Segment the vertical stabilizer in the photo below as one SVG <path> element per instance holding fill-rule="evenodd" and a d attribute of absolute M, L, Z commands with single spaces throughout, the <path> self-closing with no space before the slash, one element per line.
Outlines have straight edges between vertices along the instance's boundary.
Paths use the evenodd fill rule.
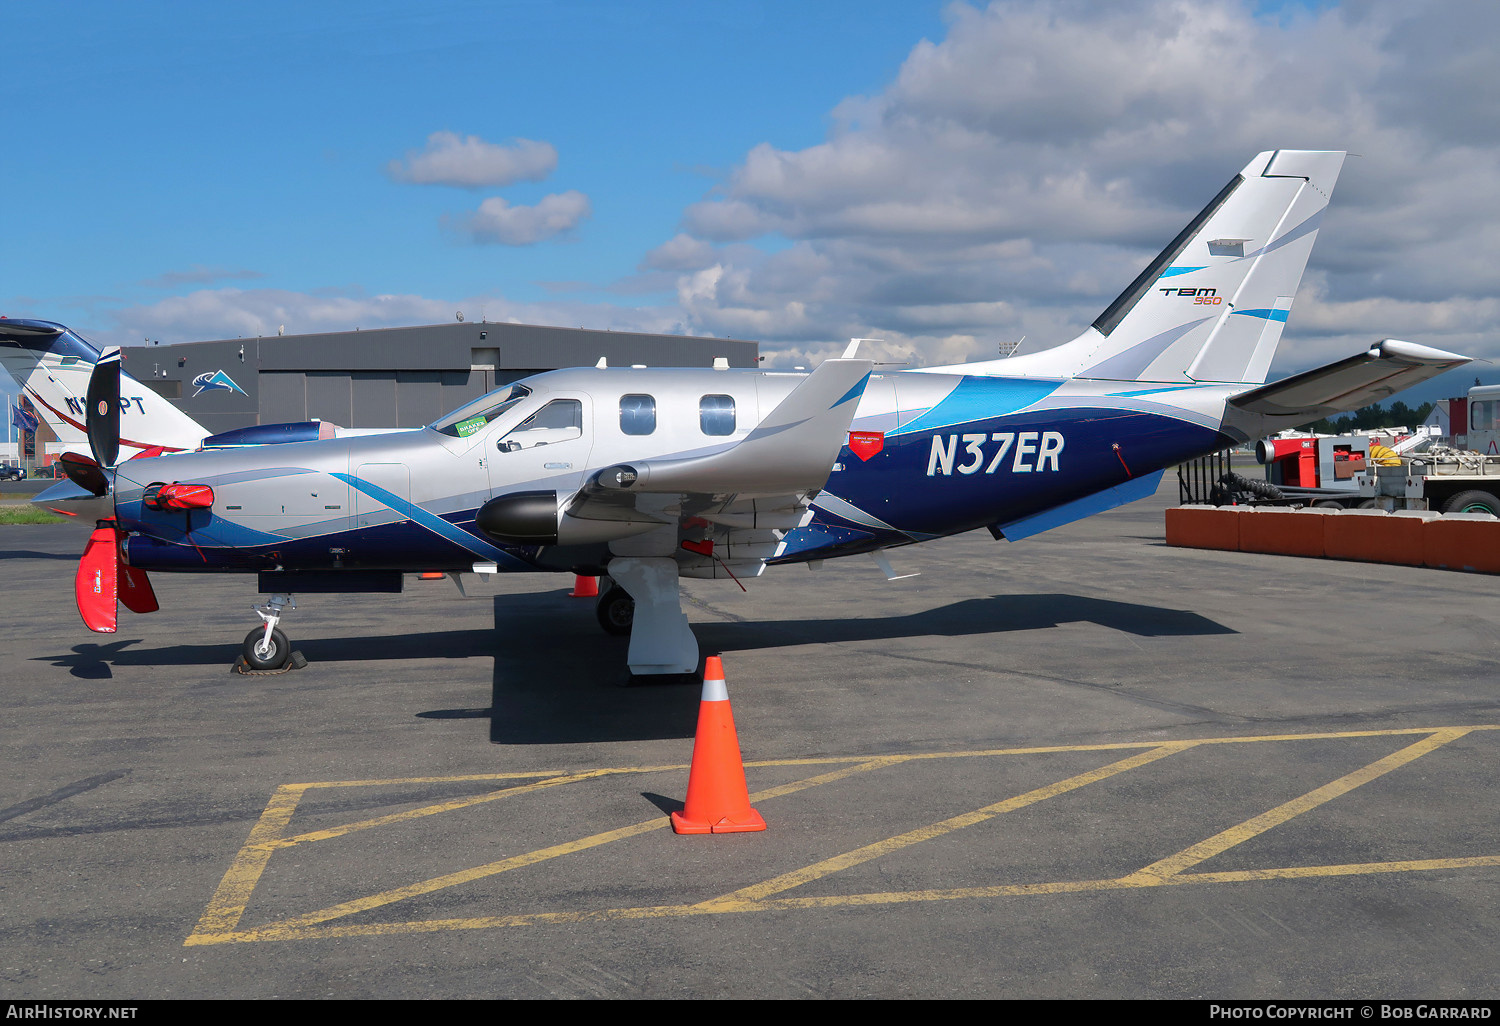
<path fill-rule="evenodd" d="M 1345 155 L 1343 151 L 1263 151 L 1226 185 L 1080 337 L 1057 348 L 1012 359 L 965 366 L 969 373 L 1079 377 L 1120 380 L 1259 383 L 1264 381 Z"/>
<path fill-rule="evenodd" d="M 86 408 L 90 377 L 101 356 L 100 350 L 63 325 L 44 321 L 0 318 L 0 364 L 17 381 L 43 420 L 61 442 L 87 452 L 88 440 Z M 198 423 L 153 390 L 122 371 L 120 403 L 120 454 L 123 459 L 145 450 L 160 448 L 167 451 L 194 450 L 208 433 Z"/>

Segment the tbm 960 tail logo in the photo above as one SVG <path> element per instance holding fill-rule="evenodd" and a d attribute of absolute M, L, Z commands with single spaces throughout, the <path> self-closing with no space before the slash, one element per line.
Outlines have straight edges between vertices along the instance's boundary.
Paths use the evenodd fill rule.
<path fill-rule="evenodd" d="M 1009 459 L 1007 469 L 1012 473 L 1055 472 L 1059 470 L 1059 461 L 1065 445 L 1065 438 L 1061 432 L 972 433 L 933 436 L 926 476 L 978 473 L 993 474 Z"/>

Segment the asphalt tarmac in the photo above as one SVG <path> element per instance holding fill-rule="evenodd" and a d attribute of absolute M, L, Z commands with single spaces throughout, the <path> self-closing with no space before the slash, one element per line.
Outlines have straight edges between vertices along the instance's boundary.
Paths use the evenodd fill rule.
<path fill-rule="evenodd" d="M 1495 998 L 1500 902 L 1500 609 L 1495 576 L 1165 547 L 1162 511 L 1176 495 L 1173 483 L 1152 499 L 1013 545 L 977 533 L 891 552 L 897 572 L 921 575 L 888 583 L 869 558 L 771 570 L 743 592 L 732 582 L 685 582 L 689 615 L 704 651 L 722 653 L 752 801 L 770 826 L 764 833 L 676 836 L 666 822 L 685 797 L 700 690 L 693 686 L 623 687 L 625 643 L 597 629 L 591 601 L 567 597 L 572 579 L 538 574 L 432 582 L 411 580 L 399 596 L 303 596 L 285 626 L 308 667 L 278 676 L 236 676 L 229 666 L 255 616 L 253 579 L 155 575 L 160 613 L 122 616 L 118 635 L 90 635 L 73 609 L 71 579 L 86 533 L 79 525 L 0 527 L 0 678 L 6 707 L 0 807 L 0 991 L 7 1000 L 199 998 Z"/>

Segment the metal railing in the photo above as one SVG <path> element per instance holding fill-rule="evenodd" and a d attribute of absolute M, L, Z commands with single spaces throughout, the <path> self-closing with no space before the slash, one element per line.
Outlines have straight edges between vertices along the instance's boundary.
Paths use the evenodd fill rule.
<path fill-rule="evenodd" d="M 1222 476 L 1231 470 L 1231 449 L 1226 449 L 1182 464 L 1178 467 L 1179 505 L 1199 504 L 1213 504 L 1212 492 Z"/>

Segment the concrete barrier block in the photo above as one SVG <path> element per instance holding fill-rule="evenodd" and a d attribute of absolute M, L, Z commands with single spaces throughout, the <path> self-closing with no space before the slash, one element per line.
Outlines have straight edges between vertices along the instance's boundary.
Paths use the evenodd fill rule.
<path fill-rule="evenodd" d="M 1414 566 L 1423 565 L 1423 518 L 1392 515 L 1383 510 L 1346 511 L 1336 523 L 1330 522 L 1325 531 L 1325 554 L 1328 558 Z"/>
<path fill-rule="evenodd" d="M 1430 567 L 1500 574 L 1500 520 L 1485 514 L 1462 514 L 1454 513 L 1420 521 L 1423 547 L 1423 563 Z"/>
<path fill-rule="evenodd" d="M 1324 531 L 1326 522 L 1337 517 L 1337 511 L 1325 510 L 1296 510 L 1280 507 L 1260 507 L 1240 523 L 1240 551 L 1310 557 L 1322 557 L 1324 553 Z"/>
<path fill-rule="evenodd" d="M 1173 507 L 1166 510 L 1166 543 L 1172 546 L 1235 551 L 1239 549 L 1239 521 L 1242 507 L 1221 507 L 1193 505 Z"/>

